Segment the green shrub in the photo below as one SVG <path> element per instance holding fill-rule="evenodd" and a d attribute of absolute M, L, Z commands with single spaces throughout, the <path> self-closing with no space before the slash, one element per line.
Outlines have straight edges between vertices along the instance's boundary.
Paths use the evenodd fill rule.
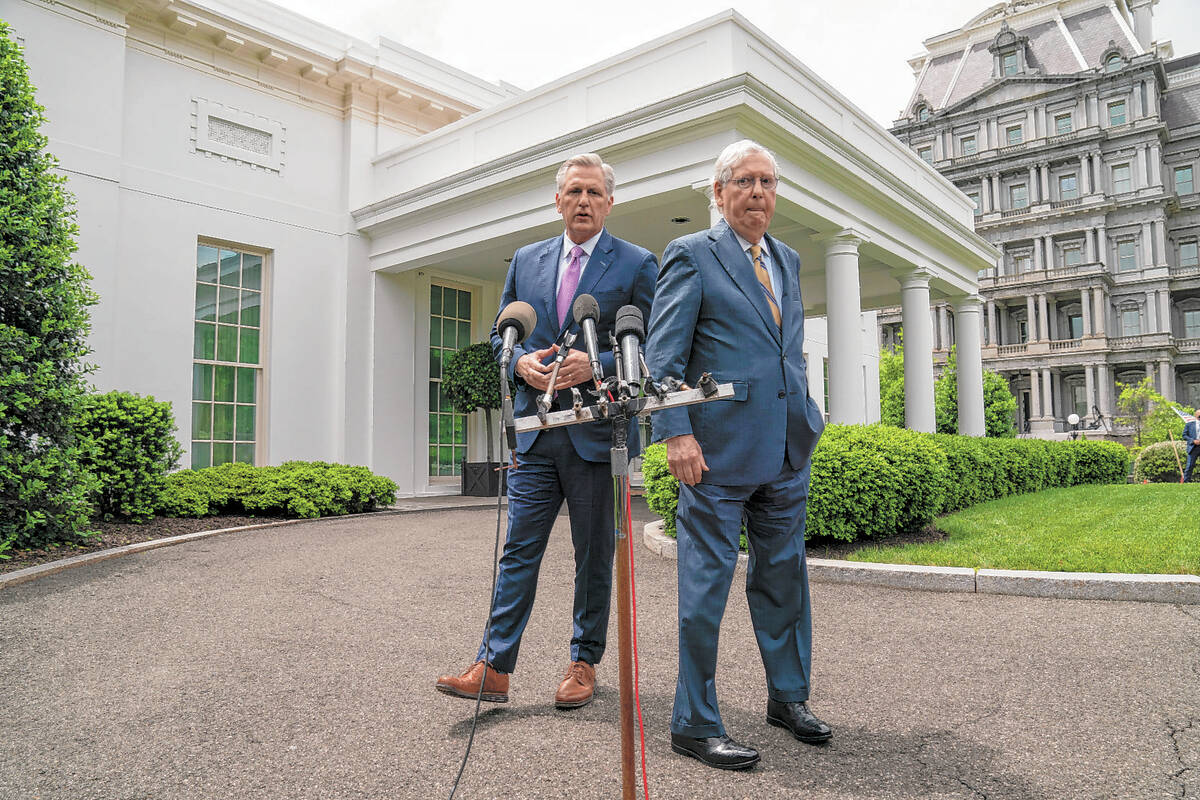
<path fill-rule="evenodd" d="M 72 200 L 40 128 L 45 121 L 42 108 L 35 101 L 26 65 L 7 24 L 0 20 L 0 549 L 37 547 L 54 542 L 78 541 L 88 535 L 90 479 L 79 463 L 80 450 L 71 425 L 86 392 L 88 307 L 96 302 L 85 268 L 72 261 L 77 231 Z"/>
<path fill-rule="evenodd" d="M 202 516 L 231 513 L 244 513 L 252 515 L 312 518 L 365 512 L 394 503 L 397 487 L 391 479 L 373 474 L 367 467 L 295 461 L 276 467 L 253 467 L 245 464 L 233 463 L 196 470 L 187 470 L 169 475 L 159 510 L 165 516 Z"/>
<path fill-rule="evenodd" d="M 1186 464 L 1186 447 L 1183 442 L 1167 442 L 1152 443 L 1142 449 L 1134 465 L 1133 476 L 1135 482 L 1140 483 L 1147 481 L 1154 483 L 1162 482 L 1178 483 L 1182 476 L 1179 466 L 1181 462 Z"/>
<path fill-rule="evenodd" d="M 81 464 L 99 480 L 91 497 L 97 514 L 105 519 L 120 517 L 141 521 L 150 518 L 159 504 L 167 473 L 178 465 L 183 449 L 175 437 L 176 428 L 170 403 L 125 392 L 112 391 L 107 393 L 88 395 L 74 424 L 76 434 L 85 446 Z"/>
<path fill-rule="evenodd" d="M 806 537 L 825 536 L 847 540 L 868 536 L 882 537 L 921 527 L 940 513 L 947 513 L 1002 497 L 1070 484 L 1124 482 L 1128 466 L 1127 449 L 1114 442 L 1053 442 L 1026 439 L 980 438 L 941 434 L 923 434 L 884 425 L 866 426 L 828 426 L 813 455 Z M 669 474 L 663 445 L 648 447 L 643 468 L 647 505 L 667 521 L 667 533 L 674 535 L 678 484 Z"/>

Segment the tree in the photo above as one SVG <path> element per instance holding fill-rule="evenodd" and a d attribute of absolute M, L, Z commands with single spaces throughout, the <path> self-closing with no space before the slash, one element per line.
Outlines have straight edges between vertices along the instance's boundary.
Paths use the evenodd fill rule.
<path fill-rule="evenodd" d="M 898 344 L 894 349 L 885 349 L 880 355 L 880 391 L 881 423 L 896 427 L 905 427 L 903 348 L 902 344 Z"/>
<path fill-rule="evenodd" d="M 56 160 L 46 152 L 47 140 L 40 130 L 45 111 L 36 103 L 21 51 L 11 38 L 10 28 L 0 21 L 0 551 L 7 546 L 36 546 L 54 541 L 74 541 L 86 533 L 89 515 L 87 498 L 92 480 L 79 464 L 80 449 L 72 425 L 86 391 L 85 375 L 91 368 L 82 361 L 88 352 L 89 306 L 96 302 L 86 270 L 71 259 L 76 247 L 73 202 L 65 188 L 65 177 L 55 172 Z"/>
<path fill-rule="evenodd" d="M 1182 428 L 1182 421 L 1175 409 L 1182 408 L 1179 404 L 1169 401 L 1155 390 L 1152 378 L 1147 376 L 1134 386 L 1118 382 L 1117 415 L 1114 420 L 1119 424 L 1129 425 L 1134 428 L 1135 445 L 1140 446 L 1179 437 Z"/>
<path fill-rule="evenodd" d="M 443 365 L 442 390 L 458 412 L 469 413 L 482 408 L 485 413 L 487 437 L 487 462 L 494 461 L 494 437 L 491 411 L 501 408 L 498 366 L 490 344 L 486 342 L 480 342 L 461 349 L 450 355 Z"/>
<path fill-rule="evenodd" d="M 985 435 L 994 438 L 1012 438 L 1016 436 L 1015 425 L 1016 400 L 1012 395 L 1004 378 L 994 372 L 985 370 L 983 374 Z M 903 348 L 899 346 L 892 350 L 885 350 L 880 357 L 881 420 L 884 424 L 904 428 L 904 395 Z M 954 434 L 958 432 L 957 381 L 956 349 L 952 348 L 946 366 L 935 384 L 935 415 L 937 432 Z"/>

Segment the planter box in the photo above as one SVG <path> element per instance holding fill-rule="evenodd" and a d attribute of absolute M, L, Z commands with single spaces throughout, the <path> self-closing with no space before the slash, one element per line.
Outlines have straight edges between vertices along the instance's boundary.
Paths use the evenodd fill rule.
<path fill-rule="evenodd" d="M 461 472 L 461 496 L 472 496 L 493 497 L 506 490 L 506 483 L 503 472 L 498 469 L 502 465 L 498 462 L 469 462 L 463 461 Z"/>

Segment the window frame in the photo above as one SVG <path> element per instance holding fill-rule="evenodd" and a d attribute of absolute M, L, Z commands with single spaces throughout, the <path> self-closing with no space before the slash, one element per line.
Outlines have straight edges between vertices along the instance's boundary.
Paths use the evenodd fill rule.
<path fill-rule="evenodd" d="M 1117 260 L 1118 272 L 1132 272 L 1138 270 L 1136 242 L 1133 238 L 1125 238 L 1117 240 Z M 1122 251 L 1127 248 L 1127 252 Z"/>
<path fill-rule="evenodd" d="M 1133 191 L 1132 176 L 1132 167 L 1130 162 L 1119 164 L 1115 164 L 1111 165 L 1110 174 L 1110 183 L 1113 194 L 1123 194 Z M 1124 177 L 1119 180 L 1117 176 L 1119 170 L 1124 172 Z M 1120 188 L 1120 184 L 1125 184 L 1124 188 Z"/>
<path fill-rule="evenodd" d="M 1075 172 L 1058 175 L 1058 180 L 1059 200 L 1079 199 L 1079 192 L 1078 188 L 1079 184 L 1078 177 Z M 1069 195 L 1064 187 L 1064 182 L 1069 180 L 1072 184 Z"/>
<path fill-rule="evenodd" d="M 1200 266 L 1200 240 L 1193 238 L 1179 241 L 1178 266 L 1183 267 L 1193 267 Z M 1185 257 L 1185 247 L 1190 251 L 1190 256 Z"/>
<path fill-rule="evenodd" d="M 1073 132 L 1073 114 L 1069 112 L 1058 114 L 1054 116 L 1055 135 L 1062 135 Z M 1064 119 L 1066 123 L 1065 129 L 1062 129 L 1060 124 Z"/>
<path fill-rule="evenodd" d="M 1006 140 L 1006 146 L 1015 146 L 1024 142 L 1023 135 L 1023 124 L 1006 126 L 1005 130 Z M 1014 131 L 1016 135 L 1014 139 Z"/>
<path fill-rule="evenodd" d="M 1195 193 L 1194 170 L 1192 164 L 1173 167 L 1173 184 L 1176 195 Z M 1180 177 L 1186 170 L 1187 176 L 1186 182 L 1187 187 L 1186 191 L 1181 191 L 1181 182 Z"/>
<path fill-rule="evenodd" d="M 1110 127 L 1115 127 L 1126 124 L 1128 120 L 1127 107 L 1127 103 L 1125 98 L 1108 101 L 1106 105 L 1108 125 Z M 1120 121 L 1116 121 L 1114 111 L 1119 107 L 1120 114 Z"/>
<path fill-rule="evenodd" d="M 978 143 L 976 134 L 970 134 L 961 137 L 959 141 L 959 148 L 961 156 L 969 156 L 978 154 Z M 968 149 L 969 142 L 969 151 Z"/>
<path fill-rule="evenodd" d="M 1011 209 L 1029 208 L 1029 196 L 1028 187 L 1026 183 L 1017 183 L 1009 186 L 1009 201 Z M 1018 205 L 1018 191 L 1020 192 L 1022 202 Z"/>

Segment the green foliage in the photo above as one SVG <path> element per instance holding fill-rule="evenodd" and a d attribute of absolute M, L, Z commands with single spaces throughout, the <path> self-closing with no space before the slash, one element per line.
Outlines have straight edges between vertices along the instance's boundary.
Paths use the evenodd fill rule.
<path fill-rule="evenodd" d="M 205 516 L 225 513 L 310 518 L 367 512 L 394 503 L 397 487 L 391 479 L 375 475 L 366 467 L 313 462 L 292 461 L 277 467 L 255 467 L 240 463 L 230 463 L 198 470 L 186 470 L 169 475 L 159 506 L 159 513 L 168 516 Z"/>
<path fill-rule="evenodd" d="M 813 455 L 806 535 L 852 540 L 862 537 L 884 537 L 924 526 L 940 513 L 954 511 L 999 498 L 1055 487 L 1089 483 L 1124 483 L 1128 469 L 1128 451 L 1115 442 L 1055 442 L 1025 439 L 995 439 L 919 433 L 883 425 L 865 426 L 827 426 Z M 648 448 L 643 466 L 647 504 L 667 522 L 667 532 L 673 535 L 679 484 L 669 473 L 662 444 Z"/>
<path fill-rule="evenodd" d="M 1117 382 L 1119 393 L 1115 420 L 1118 424 L 1129 425 L 1134 428 L 1134 444 L 1139 447 L 1180 437 L 1183 424 L 1179 416 L 1173 409 L 1183 408 L 1180 404 L 1169 401 L 1155 390 L 1152 377 L 1147 376 L 1133 386 Z"/>
<path fill-rule="evenodd" d="M 63 176 L 55 172 L 56 160 L 46 152 L 47 139 L 39 130 L 44 121 L 43 109 L 35 102 L 25 63 L 7 25 L 0 20 L 0 546 L 35 547 L 58 541 L 78 541 L 88 533 L 90 479 L 79 464 L 80 448 L 71 425 L 86 391 L 88 307 L 96 302 L 86 271 L 71 258 L 76 248 L 74 214 Z"/>
<path fill-rule="evenodd" d="M 1134 464 L 1133 478 L 1136 483 L 1142 483 L 1148 481 L 1152 483 L 1179 483 L 1182 476 L 1180 464 L 1186 465 L 1187 456 L 1185 443 L 1178 441 L 1174 442 L 1164 441 L 1150 444 L 1140 451 Z"/>
<path fill-rule="evenodd" d="M 120 517 L 141 521 L 151 518 L 159 502 L 167 473 L 178 466 L 183 449 L 175 437 L 176 427 L 170 403 L 125 392 L 114 391 L 86 396 L 75 424 L 76 435 L 85 446 L 81 464 L 98 479 L 92 497 L 96 512 L 105 519 Z"/>
<path fill-rule="evenodd" d="M 893 349 L 885 349 L 880 355 L 880 392 L 881 422 L 885 425 L 901 428 L 905 426 L 904 392 L 903 345 L 898 345 Z"/>
<path fill-rule="evenodd" d="M 487 428 L 487 453 L 489 462 L 493 461 L 493 425 L 490 411 L 501 408 L 502 403 L 497 362 L 489 342 L 480 342 L 461 349 L 451 354 L 443 363 L 441 387 L 452 404 L 459 412 L 468 413 L 478 409 L 484 409 Z"/>
<path fill-rule="evenodd" d="M 1002 376 L 992 370 L 983 370 L 983 383 L 985 426 L 985 436 L 991 438 L 1016 438 L 1015 424 L 1017 407 L 1017 401 L 1010 390 L 1008 383 Z"/>

